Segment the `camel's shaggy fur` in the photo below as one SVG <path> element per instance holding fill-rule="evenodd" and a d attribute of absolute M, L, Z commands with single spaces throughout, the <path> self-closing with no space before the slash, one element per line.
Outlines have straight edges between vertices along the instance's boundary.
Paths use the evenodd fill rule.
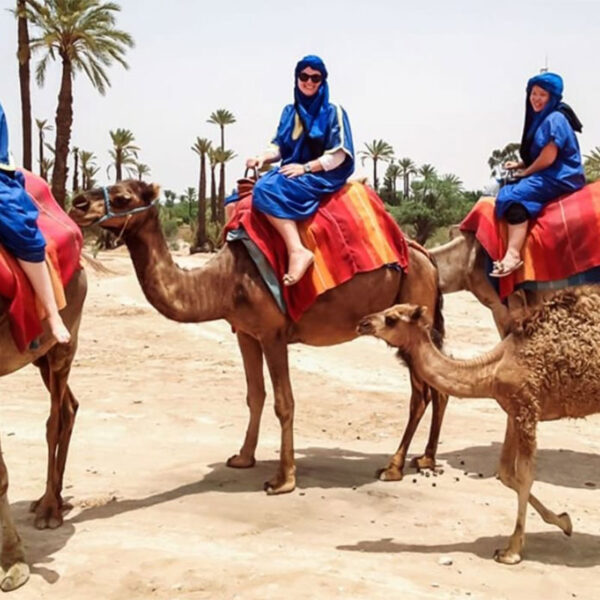
<path fill-rule="evenodd" d="M 551 420 L 569 417 L 583 417 L 600 411 L 600 292 L 596 286 L 583 286 L 557 292 L 515 323 L 512 332 L 490 352 L 474 359 L 463 361 L 452 359 L 442 354 L 432 342 L 428 324 L 424 320 L 425 308 L 412 305 L 399 305 L 364 318 L 359 326 L 359 333 L 373 335 L 383 339 L 409 357 L 411 365 L 422 379 L 443 392 L 462 397 L 491 397 L 496 399 L 508 416 L 507 430 L 501 456 L 500 477 L 503 483 L 518 492 L 519 504 L 516 528 L 506 549 L 497 551 L 495 559 L 510 564 L 520 562 L 523 544 L 527 501 L 531 503 L 545 521 L 557 525 L 569 536 L 572 530 L 570 518 L 566 513 L 558 515 L 549 510 L 531 494 L 536 448 L 536 429 L 538 421 Z"/>

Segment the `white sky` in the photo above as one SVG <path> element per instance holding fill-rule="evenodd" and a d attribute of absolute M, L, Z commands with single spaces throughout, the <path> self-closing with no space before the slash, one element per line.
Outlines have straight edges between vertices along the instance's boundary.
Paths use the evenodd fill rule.
<path fill-rule="evenodd" d="M 430 0 L 304 0 L 295 3 L 266 0 L 121 0 L 122 11 L 118 16 L 119 27 L 133 34 L 137 46 L 128 53 L 129 71 L 115 65 L 109 70 L 112 86 L 104 98 L 95 91 L 81 73 L 75 78 L 73 144 L 96 153 L 102 166 L 101 179 L 105 178 L 110 142 L 108 130 L 120 127 L 132 130 L 141 149 L 140 160 L 150 165 L 153 180 L 179 193 L 197 183 L 198 159 L 190 149 L 197 135 L 219 141 L 218 127 L 205 122 L 212 111 L 223 107 L 233 112 L 238 122 L 226 128 L 226 145 L 239 155 L 228 167 L 228 190 L 242 173 L 243 159 L 263 149 L 273 133 L 283 105 L 292 101 L 293 69 L 298 59 L 308 53 L 321 55 L 328 67 L 331 99 L 343 105 L 349 114 L 356 152 L 367 142 L 379 137 L 391 143 L 397 157 L 410 156 L 417 164 L 432 163 L 440 173 L 456 173 L 468 188 L 482 188 L 489 180 L 487 160 L 493 149 L 520 138 L 523 120 L 526 81 L 546 63 L 566 80 L 564 99 L 575 109 L 585 127 L 579 141 L 584 155 L 600 143 L 600 77 L 599 72 L 600 0 Z M 0 99 L 7 113 L 14 155 L 18 162 L 21 155 L 19 92 L 16 53 L 16 21 L 8 11 L 0 11 Z M 51 65 L 44 89 L 33 86 L 33 117 L 54 120 L 61 66 Z M 371 165 L 357 163 L 357 173 L 371 175 Z"/>

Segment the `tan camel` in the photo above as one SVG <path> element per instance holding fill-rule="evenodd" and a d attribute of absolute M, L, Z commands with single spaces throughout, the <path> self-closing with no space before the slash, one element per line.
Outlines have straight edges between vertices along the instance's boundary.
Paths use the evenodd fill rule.
<path fill-rule="evenodd" d="M 51 409 L 47 424 L 48 464 L 45 494 L 30 507 L 35 514 L 34 526 L 39 529 L 57 527 L 63 523 L 63 510 L 67 507 L 61 496 L 64 472 L 70 440 L 78 404 L 68 385 L 68 377 L 77 346 L 77 338 L 87 286 L 85 273 L 83 269 L 75 273 L 65 290 L 67 305 L 60 313 L 71 334 L 71 343 L 58 345 L 45 325 L 38 349 L 20 353 L 16 348 L 9 326 L 7 314 L 8 302 L 0 298 L 0 376 L 4 376 L 32 363 L 38 367 L 51 398 Z M 29 576 L 29 569 L 25 562 L 21 541 L 11 518 L 7 496 L 8 484 L 8 472 L 0 451 L 0 518 L 3 535 L 0 561 L 3 571 L 0 575 L 0 588 L 5 591 L 12 590 L 26 582 Z"/>
<path fill-rule="evenodd" d="M 129 180 L 107 188 L 87 192 L 74 199 L 71 217 L 83 227 L 98 223 L 122 237 L 128 247 L 140 284 L 149 302 L 167 318 L 184 322 L 201 322 L 225 318 L 235 329 L 245 369 L 249 422 L 241 451 L 226 462 L 229 467 L 245 468 L 254 466 L 260 421 L 265 399 L 265 386 L 263 374 L 263 355 L 266 360 L 274 389 L 275 411 L 282 427 L 279 470 L 264 486 L 268 494 L 275 494 L 293 491 L 296 482 L 293 443 L 294 402 L 288 368 L 288 344 L 300 342 L 318 346 L 337 344 L 356 338 L 356 325 L 364 314 L 390 306 L 399 301 L 419 302 L 427 306 L 435 330 L 444 333 L 436 271 L 428 257 L 418 250 L 410 249 L 410 267 L 407 273 L 385 268 L 358 275 L 350 281 L 322 295 L 297 323 L 282 314 L 242 244 L 238 242 L 226 244 L 217 255 L 203 267 L 190 270 L 181 269 L 174 263 L 163 236 L 155 203 L 159 192 L 158 186 Z M 432 429 L 437 434 L 429 438 L 425 455 L 416 460 L 422 466 L 434 466 L 438 435 L 448 397 L 430 389 L 411 374 L 412 389 L 410 418 L 398 450 L 378 476 L 383 480 L 400 480 L 408 446 L 429 401 L 433 404 Z"/>
<path fill-rule="evenodd" d="M 399 305 L 364 318 L 358 326 L 359 333 L 373 335 L 398 348 L 400 357 L 405 358 L 423 380 L 445 393 L 460 397 L 493 397 L 507 414 L 507 427 L 501 455 L 499 474 L 502 482 L 518 493 L 518 509 L 516 527 L 506 548 L 496 551 L 495 557 L 499 562 L 514 564 L 520 561 L 524 540 L 527 501 L 546 522 L 558 526 L 566 535 L 571 535 L 572 527 L 568 513 L 556 514 L 548 509 L 530 492 L 533 481 L 536 449 L 536 429 L 538 421 L 583 417 L 600 412 L 600 292 L 597 287 L 584 286 L 562 290 L 547 298 L 490 352 L 471 360 L 455 360 L 442 354 L 431 340 L 429 323 L 424 306 Z"/>

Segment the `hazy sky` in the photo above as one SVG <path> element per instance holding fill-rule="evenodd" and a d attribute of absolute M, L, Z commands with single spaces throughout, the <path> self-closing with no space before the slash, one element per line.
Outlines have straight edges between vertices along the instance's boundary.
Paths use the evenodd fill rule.
<path fill-rule="evenodd" d="M 293 69 L 298 59 L 308 53 L 321 55 L 328 67 L 331 99 L 343 105 L 349 114 L 356 151 L 367 142 L 379 137 L 391 143 L 397 157 L 411 157 L 417 164 L 432 163 L 440 173 L 456 173 L 468 188 L 482 188 L 489 180 L 487 160 L 493 149 L 520 139 L 524 110 L 526 80 L 546 64 L 565 78 L 565 99 L 577 111 L 585 130 L 579 138 L 583 154 L 600 145 L 600 77 L 599 72 L 600 0 L 505 0 L 501 2 L 481 0 L 406 1 L 402 0 L 304 0 L 300 2 L 221 0 L 122 0 L 118 25 L 133 35 L 137 46 L 128 53 L 129 71 L 115 65 L 109 70 L 112 86 L 104 97 L 97 93 L 80 73 L 75 78 L 73 144 L 96 153 L 105 179 L 110 145 L 109 130 L 120 127 L 132 130 L 141 149 L 140 160 L 150 165 L 153 180 L 178 192 L 197 184 L 198 159 L 189 149 L 198 135 L 218 141 L 218 127 L 205 122 L 214 109 L 225 108 L 233 112 L 238 122 L 226 128 L 226 145 L 239 155 L 228 167 L 228 189 L 243 172 L 243 159 L 262 150 L 273 134 L 283 105 L 293 100 Z M 16 52 L 16 23 L 10 12 L 0 10 L 0 98 L 7 114 L 15 158 L 19 163 L 21 154 L 19 94 Z M 51 65 L 44 89 L 33 86 L 33 116 L 54 121 L 60 66 Z M 371 166 L 357 161 L 358 174 L 371 174 Z"/>

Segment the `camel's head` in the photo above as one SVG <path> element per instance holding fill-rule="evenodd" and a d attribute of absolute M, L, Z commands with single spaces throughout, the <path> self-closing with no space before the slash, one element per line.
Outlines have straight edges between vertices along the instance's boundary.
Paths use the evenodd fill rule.
<path fill-rule="evenodd" d="M 97 188 L 83 193 L 74 198 L 71 209 L 69 213 L 72 219 L 82 227 L 98 224 L 104 228 L 111 230 L 117 233 L 126 229 L 130 230 L 141 223 L 148 215 L 148 211 L 158 200 L 160 189 L 158 185 L 153 183 L 149 184 L 135 180 L 126 180 L 104 188 Z"/>
<path fill-rule="evenodd" d="M 360 322 L 357 328 L 358 335 L 371 335 L 384 340 L 390 345 L 397 348 L 407 348 L 416 332 L 425 329 L 429 329 L 429 323 L 425 316 L 427 307 L 409 304 L 399 304 L 385 310 L 364 317 Z"/>

